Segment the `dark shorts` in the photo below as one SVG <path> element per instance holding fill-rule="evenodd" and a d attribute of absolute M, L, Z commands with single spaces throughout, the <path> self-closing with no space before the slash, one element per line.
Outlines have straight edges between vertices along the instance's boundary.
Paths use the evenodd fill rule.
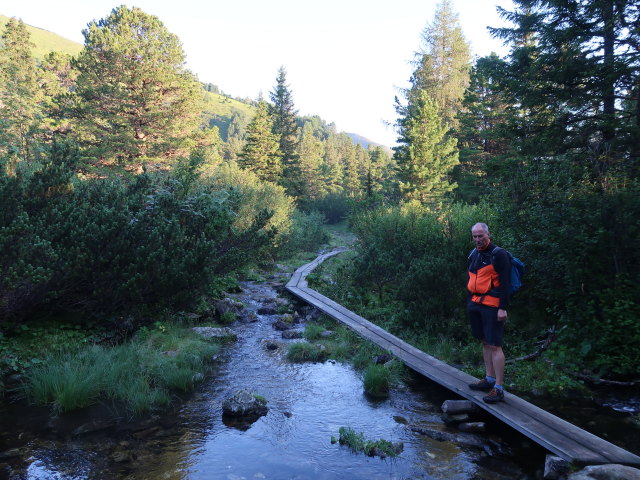
<path fill-rule="evenodd" d="M 504 329 L 504 322 L 498 322 L 497 317 L 498 308 L 482 305 L 469 301 L 467 305 L 467 311 L 473 336 L 477 339 L 482 341 L 487 344 L 495 346 L 502 346 L 502 342 Z"/>

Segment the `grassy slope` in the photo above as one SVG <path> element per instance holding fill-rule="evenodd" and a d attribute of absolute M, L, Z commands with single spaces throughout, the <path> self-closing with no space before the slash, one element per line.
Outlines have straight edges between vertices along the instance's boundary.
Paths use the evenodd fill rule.
<path fill-rule="evenodd" d="M 204 96 L 205 106 L 204 110 L 218 116 L 231 117 L 234 111 L 240 111 L 247 115 L 249 118 L 253 116 L 255 109 L 253 106 L 225 96 L 210 92 L 205 92 L 205 98 Z"/>
<path fill-rule="evenodd" d="M 30 36 L 31 42 L 35 44 L 32 53 L 38 60 L 43 58 L 52 51 L 56 51 L 66 53 L 72 55 L 77 55 L 83 48 L 82 44 L 69 40 L 61 36 L 43 29 L 27 25 L 26 26 Z M 0 14 L 0 34 L 4 31 L 4 27 L 10 18 Z"/>

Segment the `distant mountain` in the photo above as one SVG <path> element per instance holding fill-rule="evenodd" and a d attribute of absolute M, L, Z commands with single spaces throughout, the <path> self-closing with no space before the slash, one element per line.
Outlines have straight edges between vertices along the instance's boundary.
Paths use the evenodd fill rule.
<path fill-rule="evenodd" d="M 32 51 L 35 58 L 42 59 L 50 52 L 55 51 L 69 54 L 75 56 L 82 50 L 83 46 L 82 44 L 69 40 L 59 35 L 43 29 L 25 24 L 30 36 L 30 41 L 36 45 Z M 11 18 L 0 14 L 0 36 L 4 31 L 5 25 Z"/>
<path fill-rule="evenodd" d="M 390 155 L 394 153 L 393 152 L 390 147 L 374 142 L 360 135 L 353 133 L 347 133 L 354 143 L 354 144 L 358 144 L 362 145 L 364 149 L 367 149 L 369 145 L 375 146 L 379 146 L 386 150 Z"/>

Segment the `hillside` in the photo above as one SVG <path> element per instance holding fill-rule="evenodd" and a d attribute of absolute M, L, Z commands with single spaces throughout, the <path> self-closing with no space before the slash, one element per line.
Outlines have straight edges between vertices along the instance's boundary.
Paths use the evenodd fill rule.
<path fill-rule="evenodd" d="M 43 58 L 52 51 L 62 52 L 72 55 L 77 55 L 83 48 L 82 44 L 72 41 L 54 33 L 34 26 L 25 25 L 30 35 L 30 41 L 36 45 L 33 49 L 33 54 L 38 60 Z M 4 33 L 4 27 L 11 18 L 0 14 L 0 34 Z"/>
<path fill-rule="evenodd" d="M 352 133 L 347 133 L 354 143 L 355 144 L 360 144 L 366 150 L 370 145 L 374 147 L 379 146 L 383 148 L 388 154 L 392 155 L 393 153 L 390 147 L 374 142 L 365 137 L 358 134 Z"/>
<path fill-rule="evenodd" d="M 230 124 L 235 115 L 243 130 L 253 116 L 255 111 L 254 106 L 239 100 L 234 99 L 227 96 L 205 90 L 203 116 L 205 122 L 211 127 L 218 126 L 221 138 L 226 141 Z M 75 56 L 82 50 L 83 45 L 65 38 L 59 35 L 44 29 L 25 24 L 30 36 L 30 41 L 35 44 L 32 53 L 36 59 L 42 59 L 52 51 L 65 53 Z M 353 133 L 347 133 L 355 144 L 361 144 L 365 149 L 370 145 L 380 145 L 360 135 Z M 3 32 L 5 25 L 11 18 L 0 14 L 0 36 Z M 383 146 L 390 153 L 389 147 Z"/>
<path fill-rule="evenodd" d="M 219 129 L 221 138 L 226 141 L 227 139 L 229 126 L 234 116 L 238 117 L 239 122 L 244 128 L 253 116 L 256 108 L 248 104 L 223 95 L 212 92 L 204 91 L 204 100 L 203 117 L 210 127 L 217 126 Z"/>

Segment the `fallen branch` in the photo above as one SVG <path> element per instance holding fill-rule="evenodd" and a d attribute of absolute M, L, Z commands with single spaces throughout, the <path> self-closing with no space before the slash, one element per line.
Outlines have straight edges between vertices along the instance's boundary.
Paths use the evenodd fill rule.
<path fill-rule="evenodd" d="M 528 361 L 536 359 L 538 357 L 546 350 L 556 337 L 556 328 L 554 324 L 543 336 L 541 341 L 537 342 L 539 346 L 537 350 L 527 355 L 507 360 L 506 363 L 513 363 L 519 361 Z"/>

